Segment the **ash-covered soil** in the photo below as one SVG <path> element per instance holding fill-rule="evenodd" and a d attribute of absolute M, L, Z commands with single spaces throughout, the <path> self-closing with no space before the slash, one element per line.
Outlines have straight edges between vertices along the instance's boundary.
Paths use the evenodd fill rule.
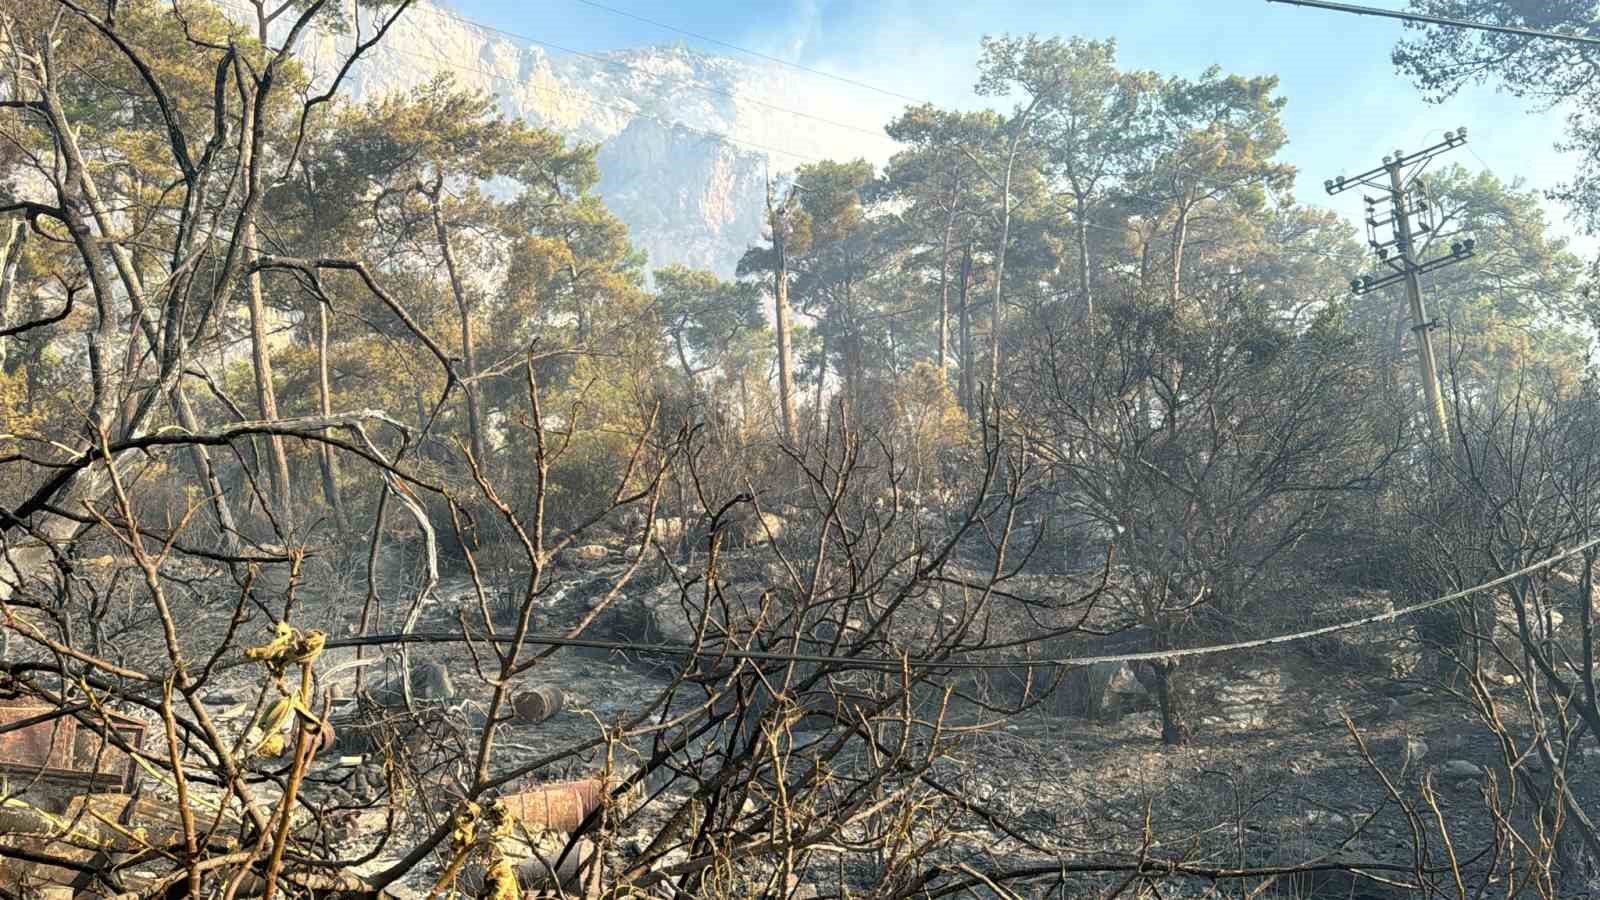
<path fill-rule="evenodd" d="M 1160 744 L 1160 717 L 1147 697 L 1124 697 L 1121 717 L 1100 722 L 1054 715 L 1040 707 L 1003 720 L 959 700 L 947 709 L 946 727 L 968 729 L 927 774 L 932 781 L 970 800 L 953 852 L 974 861 L 1021 865 L 1158 858 L 1227 870 L 1320 860 L 1380 863 L 1377 879 L 1411 877 L 1419 838 L 1436 864 L 1452 852 L 1472 872 L 1505 864 L 1484 799 L 1485 784 L 1505 778 L 1502 751 L 1465 704 L 1426 679 L 1403 680 L 1373 664 L 1372 654 L 1332 659 L 1292 645 L 1209 660 L 1189 673 L 1196 698 L 1191 743 L 1171 749 Z M 471 758 L 492 691 L 477 674 L 485 655 L 458 643 L 412 644 L 411 664 L 439 663 L 449 671 L 454 695 L 422 704 L 426 728 L 404 739 L 406 754 L 385 753 L 387 736 L 357 740 L 346 734 L 314 764 L 305 795 L 334 826 L 324 857 L 361 860 L 358 872 L 382 871 L 449 815 L 460 795 L 461 757 Z M 557 649 L 517 677 L 516 689 L 555 685 L 565 697 L 563 710 L 538 724 L 509 720 L 499 728 L 491 772 L 508 772 L 574 747 L 584 748 L 509 784 L 508 788 L 636 770 L 649 753 L 648 739 L 603 741 L 607 733 L 696 705 L 705 695 L 688 686 L 663 705 L 672 663 L 599 650 Z M 217 574 L 195 573 L 172 590 L 192 662 L 234 628 L 243 646 L 266 641 L 269 618 L 246 603 L 247 622 L 234 622 L 235 605 L 215 591 L 202 603 L 198 585 Z M 625 565 L 616 557 L 555 569 L 530 626 L 534 633 L 564 633 L 589 613 Z M 201 698 L 230 738 L 242 738 L 258 711 L 266 680 L 260 665 L 235 664 L 220 668 Z M 337 637 L 355 633 L 365 593 L 311 590 L 302 584 L 295 624 Z M 477 594 L 462 577 L 444 579 L 414 625 L 422 633 L 481 628 Z M 658 777 L 646 787 L 659 795 L 604 848 L 614 865 L 624 866 L 662 826 L 684 786 Z M 1380 882 L 1337 874 L 1284 880 L 1261 897 L 1410 897 Z M 125 649 L 126 661 L 154 665 L 163 652 L 155 622 L 131 608 L 108 616 L 106 643 Z M 354 649 L 327 650 L 317 668 L 340 673 L 318 686 L 339 703 L 354 693 L 357 671 L 366 688 L 395 676 L 398 659 L 353 669 Z M 873 860 L 821 853 L 806 878 L 826 895 L 873 885 Z M 1180 879 L 1161 882 L 1159 897 L 1238 896 L 1261 883 Z M 1589 751 L 1571 767 L 1572 791 L 1588 809 L 1600 800 L 1600 753 Z M 414 585 L 388 584 L 370 631 L 399 631 Z M 1103 896 L 1122 879 L 1097 875 L 1070 881 L 1047 896 Z M 424 896 L 441 869 L 435 858 L 396 885 L 399 896 Z M 631 597 L 675 588 L 643 577 L 624 591 Z M 1506 702 L 1507 728 L 1524 737 L 1528 726 Z M 145 780 L 146 796 L 175 800 L 167 786 Z M 489 606 L 497 608 L 507 582 L 490 586 Z M 1360 751 L 1344 720 L 1349 715 L 1368 750 Z M 1564 896 L 1590 896 L 1575 880 Z M 276 789 L 265 779 L 258 786 L 267 801 Z M 800 729 L 791 738 L 798 746 L 814 736 Z"/>

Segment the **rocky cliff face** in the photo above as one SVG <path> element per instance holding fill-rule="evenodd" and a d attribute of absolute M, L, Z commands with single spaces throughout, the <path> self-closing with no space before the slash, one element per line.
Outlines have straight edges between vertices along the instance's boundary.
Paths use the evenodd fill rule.
<path fill-rule="evenodd" d="M 630 227 L 636 245 L 648 251 L 650 268 L 676 263 L 707 268 L 729 277 L 745 248 L 759 239 L 767 170 L 776 175 L 814 157 L 884 153 L 888 139 L 840 129 L 792 111 L 833 118 L 826 92 L 784 70 L 680 48 L 657 47 L 584 55 L 555 51 L 468 23 L 452 11 L 425 4 L 412 9 L 350 74 L 348 95 L 361 99 L 418 86 L 444 71 L 462 85 L 494 95 L 505 112 L 574 139 L 600 143 L 601 197 Z M 348 53 L 352 35 L 316 34 L 300 47 L 316 72 L 331 73 Z"/>
<path fill-rule="evenodd" d="M 601 175 L 598 191 L 612 211 L 628 224 L 634 243 L 650 252 L 651 267 L 674 263 L 711 270 L 730 277 L 745 248 L 760 237 L 765 187 L 764 159 L 754 154 L 738 152 L 723 141 L 678 126 L 669 128 L 654 119 L 636 118 L 619 134 L 602 144 L 598 157 Z"/>

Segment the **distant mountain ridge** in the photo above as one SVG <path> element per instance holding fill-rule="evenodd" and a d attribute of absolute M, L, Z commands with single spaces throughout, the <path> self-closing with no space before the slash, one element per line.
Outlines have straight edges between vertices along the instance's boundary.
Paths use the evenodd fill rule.
<path fill-rule="evenodd" d="M 651 269 L 677 262 L 731 276 L 741 253 L 760 237 L 766 175 L 791 170 L 808 159 L 886 149 L 889 140 L 838 128 L 810 117 L 828 117 L 827 96 L 807 87 L 777 65 L 751 63 L 679 47 L 650 47 L 581 55 L 550 50 L 471 23 L 454 12 L 426 3 L 413 7 L 348 75 L 345 95 L 360 100 L 414 88 L 444 71 L 462 85 L 493 95 L 505 113 L 572 138 L 601 144 L 599 194 L 629 227 L 635 245 L 647 251 Z M 306 38 L 299 51 L 317 73 L 330 73 L 347 55 L 354 36 L 317 33 Z"/>

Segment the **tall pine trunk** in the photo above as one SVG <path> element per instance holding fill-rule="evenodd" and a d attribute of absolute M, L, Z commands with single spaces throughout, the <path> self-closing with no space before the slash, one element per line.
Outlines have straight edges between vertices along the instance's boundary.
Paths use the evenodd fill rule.
<path fill-rule="evenodd" d="M 246 294 L 250 323 L 251 349 L 258 407 L 262 419 L 270 422 L 279 419 L 273 376 L 261 275 L 253 266 L 260 255 L 257 226 L 253 212 L 242 221 L 240 238 L 248 273 L 246 277 Z M 270 463 L 269 479 L 274 488 L 273 497 L 280 523 L 286 527 L 292 523 L 292 496 L 289 471 L 284 441 L 278 434 L 267 437 Z M 257 156 L 256 142 L 249 137 L 256 129 L 257 97 L 249 97 L 243 105 L 243 113 L 240 168 L 244 170 L 251 195 L 260 195 L 262 161 Z M 258 37 L 266 47 L 267 24 L 264 19 L 258 22 Z"/>
<path fill-rule="evenodd" d="M 1009 141 L 1006 163 L 1001 186 L 1001 221 L 996 250 L 993 303 L 990 313 L 990 377 L 985 404 L 994 407 L 997 413 L 1002 403 L 1000 384 L 1002 342 L 1004 277 L 1012 211 L 1011 189 L 1016 158 L 1023 138 L 1031 126 L 1031 116 L 1043 98 L 1036 96 L 1021 113 Z M 996 428 L 1000 424 L 997 415 Z"/>
<path fill-rule="evenodd" d="M 279 415 L 275 394 L 271 356 L 267 333 L 266 314 L 259 272 L 252 272 L 247 278 L 247 296 L 251 333 L 251 349 L 257 402 L 261 418 L 265 421 L 277 421 Z M 278 435 L 270 435 L 267 439 L 269 460 L 269 480 L 274 490 L 275 512 L 286 521 L 291 513 L 291 492 L 289 470 L 283 438 Z M 247 223 L 242 239 L 247 246 L 255 247 L 255 228 Z"/>
<path fill-rule="evenodd" d="M 440 194 L 443 185 L 436 181 L 428 196 L 437 241 L 441 249 L 458 315 L 464 376 L 466 380 L 463 388 L 468 419 L 469 443 L 474 458 L 480 466 L 486 463 L 478 389 L 475 379 L 477 372 L 474 334 L 469 301 L 457 264 L 451 243 L 449 230 L 442 216 Z"/>
<path fill-rule="evenodd" d="M 187 449 L 191 464 L 196 476 L 206 487 L 213 499 L 210 505 L 223 547 L 229 552 L 237 551 L 239 541 L 238 529 L 208 449 L 202 444 L 190 444 Z M 169 402 L 181 426 L 192 433 L 198 433 L 202 429 L 186 391 L 181 382 L 174 387 L 169 396 Z"/>
<path fill-rule="evenodd" d="M 1086 217 L 1086 202 L 1083 193 L 1077 193 L 1075 198 L 1076 202 L 1077 231 L 1079 258 L 1079 278 L 1085 321 L 1092 322 L 1094 315 L 1094 302 L 1091 288 L 1089 243 L 1088 238 L 1088 225 Z"/>
<path fill-rule="evenodd" d="M 950 259 L 956 216 L 953 202 L 943 234 L 941 250 L 940 283 L 940 294 L 941 298 L 938 324 L 937 368 L 942 377 L 947 371 L 947 356 L 949 344 L 949 318 L 950 314 L 949 295 L 949 275 Z"/>
<path fill-rule="evenodd" d="M 769 181 L 768 192 L 769 225 L 771 225 L 774 257 L 774 286 L 775 324 L 779 371 L 779 402 L 784 441 L 792 446 L 798 446 L 797 418 L 787 273 L 787 200 L 782 211 L 775 206 Z"/>
<path fill-rule="evenodd" d="M 971 328 L 969 308 L 969 290 L 971 275 L 971 247 L 967 244 L 963 249 L 959 286 L 959 381 L 958 400 L 965 411 L 970 415 L 973 411 L 973 349 L 971 345 Z"/>
<path fill-rule="evenodd" d="M 825 413 L 824 398 L 824 392 L 830 349 L 830 337 L 829 332 L 825 327 L 821 332 L 818 376 L 814 392 L 814 400 L 813 423 L 820 427 L 822 419 Z"/>
<path fill-rule="evenodd" d="M 1178 312 L 1181 296 L 1181 280 L 1183 257 L 1186 245 L 1189 204 L 1181 206 L 1174 224 L 1170 292 L 1174 315 Z M 1174 356 L 1167 361 L 1169 388 L 1171 395 L 1166 413 L 1166 423 L 1169 433 L 1175 435 L 1183 368 L 1181 360 Z"/>
<path fill-rule="evenodd" d="M 1183 257 L 1185 249 L 1187 234 L 1188 208 L 1185 206 L 1180 208 L 1174 224 L 1172 240 L 1172 257 L 1169 293 L 1175 308 L 1181 297 L 1181 280 Z"/>
<path fill-rule="evenodd" d="M 989 359 L 989 380 L 984 404 L 998 410 L 1001 402 L 1000 388 L 1003 312 L 1003 286 L 1006 252 L 1009 239 L 1009 228 L 1011 215 L 1009 195 L 1012 169 L 1008 163 L 1002 195 L 1003 210 L 1000 233 L 997 244 L 992 302 L 990 313 Z"/>
<path fill-rule="evenodd" d="M 845 343 L 846 399 L 848 412 L 852 422 L 858 419 L 863 388 L 864 361 L 863 354 L 864 343 L 860 323 L 853 304 L 852 280 L 846 276 L 844 283 L 844 309 Z"/>
<path fill-rule="evenodd" d="M 327 303 L 318 302 L 317 355 L 320 414 L 327 416 L 332 416 L 331 389 L 329 373 L 329 332 Z M 324 496 L 337 523 L 343 531 L 348 529 L 349 521 L 346 515 L 338 482 L 337 461 L 330 444 L 321 443 L 319 457 Z"/>
<path fill-rule="evenodd" d="M 751 403 L 747 376 L 741 368 L 737 378 L 740 402 L 740 438 L 748 437 L 750 429 L 750 407 Z"/>
<path fill-rule="evenodd" d="M 170 366 L 171 377 L 160 381 L 142 398 L 131 389 L 139 367 L 136 353 L 141 329 L 154 355 L 160 356 L 164 351 L 161 335 L 152 319 L 135 253 L 117 242 L 104 245 L 133 308 L 135 327 L 130 334 L 123 372 L 124 395 L 119 410 L 116 433 L 128 437 L 140 431 L 163 394 L 174 409 L 180 425 L 191 432 L 199 432 L 202 428 L 186 395 L 182 391 L 180 366 Z M 103 235 L 115 234 L 116 226 L 83 159 L 76 136 L 61 117 L 57 131 L 69 163 L 70 191 L 81 201 Z M 210 505 L 225 549 L 231 552 L 238 547 L 238 530 L 226 497 L 223 493 L 208 451 L 201 445 L 192 445 L 188 453 L 197 478 L 211 490 Z M 34 343 L 34 356 L 29 373 L 30 408 L 36 387 L 34 377 L 44 343 Z M 52 90 L 47 105 L 54 115 L 61 108 Z M 86 492 L 103 490 L 104 482 L 91 480 Z M 245 142 L 240 164 L 252 158 L 249 142 Z M 0 283 L 15 276 L 14 268 L 8 273 L 0 271 Z M 7 263 L 13 267 L 18 261 L 15 253 L 8 255 Z M 17 252 L 27 233 L 25 228 L 18 235 Z M 90 264 L 91 273 L 101 270 L 98 264 Z M 87 222 L 82 223 L 87 237 Z M 245 241 L 247 251 L 253 246 Z"/>
<path fill-rule="evenodd" d="M 16 274 L 27 233 L 27 226 L 21 217 L 9 219 L 4 242 L 0 244 L 0 330 L 9 325 L 10 302 L 14 287 Z M 0 372 L 6 371 L 6 355 L 9 339 L 0 338 Z"/>

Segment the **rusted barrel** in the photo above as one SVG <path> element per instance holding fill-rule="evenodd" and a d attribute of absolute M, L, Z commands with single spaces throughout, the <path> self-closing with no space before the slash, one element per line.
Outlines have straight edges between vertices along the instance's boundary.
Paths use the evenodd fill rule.
<path fill-rule="evenodd" d="M 577 829 L 587 816 L 600 805 L 605 794 L 604 786 L 599 779 L 584 779 L 575 781 L 550 783 L 531 787 L 503 798 L 509 812 L 516 817 L 531 831 L 545 830 L 569 833 Z"/>
<path fill-rule="evenodd" d="M 337 732 L 331 721 L 322 722 L 317 733 L 314 737 L 314 756 L 320 756 L 330 751 L 337 744 L 338 738 Z"/>
<path fill-rule="evenodd" d="M 514 696 L 512 702 L 513 710 L 518 721 L 525 724 L 537 724 L 560 712 L 564 706 L 565 697 L 561 689 L 552 685 L 540 685 Z"/>

